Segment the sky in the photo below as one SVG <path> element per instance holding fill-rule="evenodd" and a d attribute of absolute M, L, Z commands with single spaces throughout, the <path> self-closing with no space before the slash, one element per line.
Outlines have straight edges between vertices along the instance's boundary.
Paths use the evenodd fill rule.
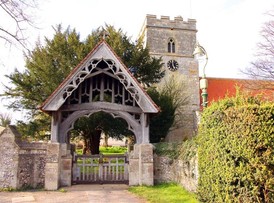
<path fill-rule="evenodd" d="M 206 67 L 206 75 L 210 77 L 233 78 L 243 78 L 241 71 L 248 67 L 256 52 L 256 45 L 260 40 L 260 31 L 263 23 L 270 18 L 264 13 L 274 8 L 274 2 L 270 0 L 169 0 L 165 1 L 161 0 L 140 0 L 136 1 L 120 0 L 79 0 L 75 1 L 63 0 L 44 0 L 39 2 L 38 9 L 33 12 L 34 20 L 37 28 L 29 28 L 26 32 L 28 36 L 29 48 L 32 49 L 38 40 L 43 43 L 45 37 L 52 38 L 54 32 L 53 26 L 61 23 L 65 29 L 68 26 L 77 30 L 80 34 L 82 40 L 95 29 L 106 24 L 112 25 L 117 29 L 121 28 L 129 36 L 135 41 L 145 20 L 147 14 L 157 15 L 158 19 L 161 16 L 168 16 L 172 19 L 177 16 L 182 16 L 186 22 L 188 18 L 196 19 L 197 39 L 207 52 L 208 56 L 208 63 Z M 24 59 L 22 50 L 13 46 L 9 46 L 0 41 L 0 95 L 4 89 L 2 83 L 8 85 L 8 80 L 3 76 L 14 72 L 15 67 L 22 72 L 24 69 Z M 0 99 L 0 113 L 7 113 L 12 116 L 13 124 L 17 120 L 24 119 L 25 112 L 13 112 L 5 107 L 8 101 L 4 99 Z M 7 26 L 12 26 L 7 19 L 1 17 L 2 25 L 4 21 Z"/>

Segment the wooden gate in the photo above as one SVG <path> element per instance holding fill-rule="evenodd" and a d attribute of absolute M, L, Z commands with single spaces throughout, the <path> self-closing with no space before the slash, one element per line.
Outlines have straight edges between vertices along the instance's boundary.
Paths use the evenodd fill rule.
<path fill-rule="evenodd" d="M 85 183 L 124 183 L 128 184 L 128 160 L 126 155 L 75 155 L 73 161 L 73 175 L 72 179 L 74 184 Z"/>

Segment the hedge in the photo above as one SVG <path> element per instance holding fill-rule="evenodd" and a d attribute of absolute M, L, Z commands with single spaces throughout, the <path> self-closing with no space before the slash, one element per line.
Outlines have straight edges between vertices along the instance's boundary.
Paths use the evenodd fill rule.
<path fill-rule="evenodd" d="M 274 104 L 257 100 L 239 95 L 233 98 L 227 98 L 221 101 L 213 103 L 210 107 L 206 108 L 202 114 L 201 123 L 199 127 L 198 140 L 198 166 L 199 170 L 198 191 L 198 197 L 201 202 L 274 202 Z"/>

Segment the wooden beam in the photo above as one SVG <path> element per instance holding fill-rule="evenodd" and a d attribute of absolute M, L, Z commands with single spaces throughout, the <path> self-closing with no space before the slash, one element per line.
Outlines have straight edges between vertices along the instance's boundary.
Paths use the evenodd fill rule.
<path fill-rule="evenodd" d="M 114 103 L 104 102 L 94 102 L 92 103 L 73 104 L 67 105 L 63 105 L 61 109 L 59 110 L 64 111 L 71 111 L 84 110 L 99 109 L 104 110 L 104 109 L 108 110 L 112 110 L 128 112 L 133 113 L 142 113 L 142 112 L 141 108 L 132 106 L 128 106 Z"/>

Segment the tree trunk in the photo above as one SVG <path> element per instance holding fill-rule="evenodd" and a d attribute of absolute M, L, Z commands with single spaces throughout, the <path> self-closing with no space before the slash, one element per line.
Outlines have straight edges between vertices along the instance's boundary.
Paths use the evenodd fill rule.
<path fill-rule="evenodd" d="M 97 131 L 94 131 L 91 135 L 90 150 L 92 155 L 97 154 L 99 154 L 99 148 L 100 144 L 101 132 L 103 131 L 99 130 L 95 130 Z"/>
<path fill-rule="evenodd" d="M 104 134 L 104 147 L 108 147 L 108 142 L 109 136 L 106 134 Z"/>
<path fill-rule="evenodd" d="M 90 139 L 84 138 L 83 155 L 84 153 L 84 155 L 89 153 L 90 149 L 89 151 L 90 141 Z"/>

